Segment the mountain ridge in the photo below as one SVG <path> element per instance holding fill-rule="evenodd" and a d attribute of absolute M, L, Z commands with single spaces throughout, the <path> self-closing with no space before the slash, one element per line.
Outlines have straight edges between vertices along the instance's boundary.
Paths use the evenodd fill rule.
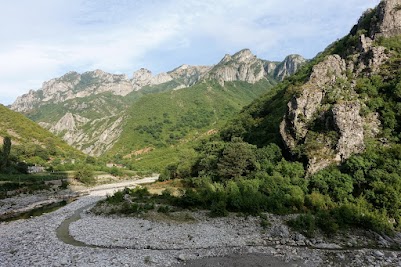
<path fill-rule="evenodd" d="M 178 85 L 173 89 L 179 89 L 188 87 L 193 85 L 206 77 L 212 78 L 208 72 L 213 70 L 218 71 L 222 64 L 229 62 L 227 58 L 232 56 L 227 54 L 217 65 L 211 66 L 192 66 L 184 64 L 170 71 L 153 75 L 151 71 L 144 68 L 142 68 L 134 72 L 131 79 L 124 74 L 111 74 L 98 69 L 93 71 L 88 71 L 81 74 L 75 71 L 71 71 L 57 78 L 52 79 L 43 83 L 42 88 L 37 90 L 30 90 L 29 92 L 18 97 L 11 106 L 12 110 L 25 113 L 47 102 L 60 103 L 74 98 L 87 96 L 106 92 L 110 92 L 115 95 L 125 96 L 135 91 L 139 91 L 146 86 L 160 85 L 172 81 L 177 81 Z M 251 62 L 258 63 L 258 67 L 264 66 L 260 69 L 257 77 L 246 77 L 247 68 L 243 67 L 239 69 L 230 68 L 231 76 L 214 77 L 223 81 L 228 81 L 241 80 L 253 83 L 267 77 L 267 74 L 271 74 L 272 78 L 276 75 L 281 79 L 285 76 L 296 71 L 298 67 L 307 61 L 297 54 L 296 59 L 291 63 L 292 58 L 288 55 L 280 65 L 273 62 L 260 60 L 248 49 L 243 49 L 233 55 L 234 59 L 238 59 L 239 63 L 244 64 L 249 58 L 258 59 Z M 289 64 L 293 67 L 284 75 L 280 68 L 288 66 Z"/>
<path fill-rule="evenodd" d="M 197 84 L 208 83 L 218 79 L 220 85 L 224 87 L 224 82 L 245 82 L 253 84 L 263 80 L 268 81 L 268 85 L 276 83 L 275 72 L 280 79 L 296 71 L 299 65 L 304 64 L 305 60 L 301 57 L 287 57 L 282 63 L 262 60 L 258 58 L 247 48 L 232 55 L 227 55 L 217 64 L 213 66 L 198 66 L 182 65 L 168 72 L 159 74 L 154 76 L 149 70 L 142 68 L 133 73 L 132 79 L 128 79 L 127 75 L 112 74 L 99 70 L 91 71 L 80 74 L 76 72 L 70 72 L 58 78 L 45 82 L 42 88 L 19 97 L 12 105 L 10 109 L 21 112 L 38 123 L 43 127 L 60 136 L 69 144 L 90 155 L 99 156 L 111 148 L 118 139 L 123 130 L 124 121 L 127 119 L 126 110 L 144 96 L 150 94 L 154 95 L 165 91 L 176 90 L 191 87 Z M 292 61 L 294 59 L 293 63 L 284 63 Z M 240 84 L 243 88 L 247 86 Z"/>

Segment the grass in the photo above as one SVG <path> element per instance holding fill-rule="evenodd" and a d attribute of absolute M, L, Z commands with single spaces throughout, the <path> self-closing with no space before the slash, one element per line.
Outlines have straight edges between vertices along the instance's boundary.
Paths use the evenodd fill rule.
<path fill-rule="evenodd" d="M 66 172 L 62 172 L 58 173 L 49 173 L 29 174 L 0 174 L 0 181 L 15 182 L 41 182 L 53 180 L 67 179 L 68 177 L 68 173 Z"/>

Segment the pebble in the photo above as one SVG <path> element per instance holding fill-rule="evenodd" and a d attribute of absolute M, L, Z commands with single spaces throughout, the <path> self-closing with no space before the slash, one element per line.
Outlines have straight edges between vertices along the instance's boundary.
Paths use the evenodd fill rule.
<path fill-rule="evenodd" d="M 378 257 L 384 257 L 384 253 L 380 251 L 376 250 L 375 252 L 374 250 L 374 255 Z"/>
<path fill-rule="evenodd" d="M 56 237 L 56 230 L 60 223 L 71 216 L 77 209 L 99 201 L 100 197 L 85 196 L 51 213 L 25 220 L 14 221 L 0 224 L 0 266 L 144 266 L 169 266 L 185 262 L 191 259 L 243 253 L 263 253 L 290 261 L 299 260 L 309 266 L 324 266 L 324 260 L 329 254 L 338 253 L 338 265 L 357 266 L 400 266 L 401 252 L 394 251 L 389 253 L 390 257 L 386 257 L 382 251 L 378 250 L 327 251 L 323 249 L 313 249 L 305 247 L 292 247 L 287 244 L 298 245 L 311 244 L 310 240 L 299 234 L 291 234 L 287 226 L 274 223 L 268 231 L 274 228 L 276 238 L 263 237 L 257 217 L 239 218 L 234 216 L 226 218 L 207 218 L 204 212 L 194 215 L 198 221 L 194 223 L 171 223 L 153 222 L 138 218 L 124 218 L 95 216 L 86 212 L 79 221 L 70 224 L 70 232 L 78 240 L 90 244 L 113 247 L 104 248 L 79 247 L 65 244 Z M 320 247 L 336 249 L 341 247 L 335 244 L 326 243 L 322 240 L 318 239 L 314 240 Z M 266 240 L 278 243 L 276 248 L 266 245 Z M 127 249 L 116 248 L 116 246 L 128 246 Z M 331 263 L 336 266 L 337 262 Z"/>

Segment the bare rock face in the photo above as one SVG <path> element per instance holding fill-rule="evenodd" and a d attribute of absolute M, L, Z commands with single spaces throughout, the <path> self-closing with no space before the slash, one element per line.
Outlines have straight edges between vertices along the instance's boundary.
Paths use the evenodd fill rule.
<path fill-rule="evenodd" d="M 364 142 L 364 121 L 360 115 L 360 102 L 344 102 L 335 105 L 332 109 L 334 124 L 340 135 L 340 137 L 337 143 L 336 152 L 337 150 L 336 160 L 341 161 L 348 158 L 353 154 L 363 152 L 365 147 Z"/>
<path fill-rule="evenodd" d="M 173 80 L 173 79 L 169 74 L 165 73 L 161 73 L 155 76 L 153 76 L 151 71 L 150 71 L 146 69 L 142 68 L 139 70 L 133 73 L 133 79 L 131 80 L 133 88 L 133 90 L 137 91 L 143 88 L 144 86 L 161 84 Z"/>
<path fill-rule="evenodd" d="M 32 90 L 31 89 L 28 93 L 21 96 L 18 96 L 16 100 L 14 102 L 11 107 L 11 109 L 18 112 L 22 112 L 26 111 L 31 110 L 37 105 L 40 103 L 40 97 L 39 99 L 36 95 L 36 91 Z"/>
<path fill-rule="evenodd" d="M 93 120 L 68 112 L 54 125 L 42 122 L 38 123 L 43 127 L 48 129 L 56 135 L 62 135 L 62 139 L 71 145 L 89 155 L 95 156 L 99 156 L 106 151 L 111 148 L 118 139 L 122 131 L 123 120 L 123 116 L 112 116 Z M 94 131 L 86 131 L 82 129 L 85 128 L 94 128 Z"/>
<path fill-rule="evenodd" d="M 43 83 L 42 88 L 36 91 L 32 91 L 17 98 L 17 100 L 11 105 L 11 109 L 20 112 L 27 112 L 33 109 L 49 103 L 61 103 L 71 99 L 84 97 L 98 94 L 106 92 L 110 92 L 116 95 L 124 96 L 133 91 L 133 87 L 129 79 L 124 75 L 111 74 L 100 70 L 96 70 L 80 74 L 76 72 L 70 72 L 62 76 Z"/>
<path fill-rule="evenodd" d="M 314 66 L 308 82 L 303 85 L 300 89 L 300 94 L 292 99 L 288 104 L 288 111 L 280 126 L 280 133 L 286 146 L 292 151 L 295 151 L 301 144 L 309 149 L 305 152 L 308 158 L 308 172 L 313 173 L 335 162 L 340 162 L 345 159 L 349 158 L 352 154 L 364 151 L 364 120 L 359 114 L 361 104 L 357 101 L 339 101 L 332 105 L 325 105 L 324 100 L 327 94 L 331 93 L 341 86 L 336 82 L 348 79 L 345 74 L 346 70 L 346 63 L 339 55 L 330 55 L 322 62 Z M 311 131 L 311 125 L 319 123 L 328 129 L 337 132 L 337 136 L 331 137 L 324 133 Z"/>
<path fill-rule="evenodd" d="M 231 81 L 245 81 L 252 84 L 264 78 L 266 74 L 264 67 L 264 62 L 251 53 L 250 49 L 244 49 L 237 53 L 232 56 L 231 55 L 227 55 L 206 75 L 206 79 L 214 79 L 218 81 L 224 87 L 224 82 Z"/>
<path fill-rule="evenodd" d="M 288 55 L 284 60 L 284 61 L 279 64 L 275 67 L 274 73 L 274 77 L 278 80 L 282 81 L 284 78 L 293 74 L 299 69 L 299 67 L 303 65 L 306 61 L 302 56 L 298 55 Z"/>
<path fill-rule="evenodd" d="M 287 56 L 283 62 L 279 62 L 265 61 L 258 58 L 248 49 L 244 49 L 233 55 L 227 55 L 205 75 L 205 79 L 214 79 L 218 81 L 220 85 L 224 86 L 224 83 L 228 81 L 244 81 L 253 84 L 265 78 L 269 75 L 273 77 L 277 80 L 282 80 L 286 77 L 295 73 L 301 65 L 302 65 L 307 61 L 299 55 L 293 55 Z"/>
<path fill-rule="evenodd" d="M 78 125 L 83 124 L 89 121 L 89 119 L 82 117 L 78 115 L 72 115 L 74 114 L 68 112 L 52 127 L 51 127 L 50 131 L 56 134 L 58 134 L 64 131 L 76 131 Z"/>
<path fill-rule="evenodd" d="M 380 46 L 374 46 L 372 38 L 366 37 L 363 33 L 360 37 L 358 50 L 359 54 L 357 54 L 356 67 L 356 74 L 358 75 L 363 72 L 367 72 L 373 74 L 378 73 L 380 67 L 387 59 L 388 61 L 388 56 L 384 47 Z M 355 67 L 355 63 L 352 63 L 353 67 Z"/>
<path fill-rule="evenodd" d="M 293 149 L 305 138 L 308 131 L 308 126 L 315 117 L 314 117 L 318 109 L 321 105 L 325 92 L 326 88 L 335 83 L 336 79 L 343 77 L 346 69 L 345 62 L 337 55 L 330 56 L 324 61 L 314 66 L 313 71 L 308 82 L 302 86 L 300 95 L 298 97 L 294 97 L 288 104 L 288 111 L 285 119 L 282 121 L 280 129 L 281 134 L 288 148 Z"/>
<path fill-rule="evenodd" d="M 370 34 L 372 39 L 381 36 L 385 37 L 389 37 L 401 34 L 401 2 L 398 0 L 383 0 L 378 6 L 375 13 L 375 19 L 371 28 Z"/>
<path fill-rule="evenodd" d="M 200 81 L 201 78 L 213 68 L 210 66 L 192 66 L 184 64 L 177 68 L 167 73 L 173 78 L 182 82 L 184 86 L 188 87 L 193 85 Z"/>

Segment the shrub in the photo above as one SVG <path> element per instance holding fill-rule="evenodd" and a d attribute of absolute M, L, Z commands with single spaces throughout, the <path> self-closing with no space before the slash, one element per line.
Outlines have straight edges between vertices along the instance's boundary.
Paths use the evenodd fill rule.
<path fill-rule="evenodd" d="M 302 214 L 298 216 L 294 219 L 292 219 L 288 221 L 288 225 L 295 230 L 300 232 L 306 236 L 309 237 L 313 237 L 315 233 L 316 229 L 316 224 L 315 217 L 312 215 L 308 213 L 309 214 Z"/>
<path fill-rule="evenodd" d="M 96 182 L 93 171 L 92 171 L 85 167 L 82 167 L 82 168 L 76 171 L 73 177 L 82 183 L 83 183 L 87 185 L 92 185 L 96 183 Z"/>
<path fill-rule="evenodd" d="M 213 217 L 223 217 L 228 215 L 228 212 L 226 208 L 226 202 L 222 200 L 215 202 L 213 202 L 210 208 L 210 215 Z"/>

